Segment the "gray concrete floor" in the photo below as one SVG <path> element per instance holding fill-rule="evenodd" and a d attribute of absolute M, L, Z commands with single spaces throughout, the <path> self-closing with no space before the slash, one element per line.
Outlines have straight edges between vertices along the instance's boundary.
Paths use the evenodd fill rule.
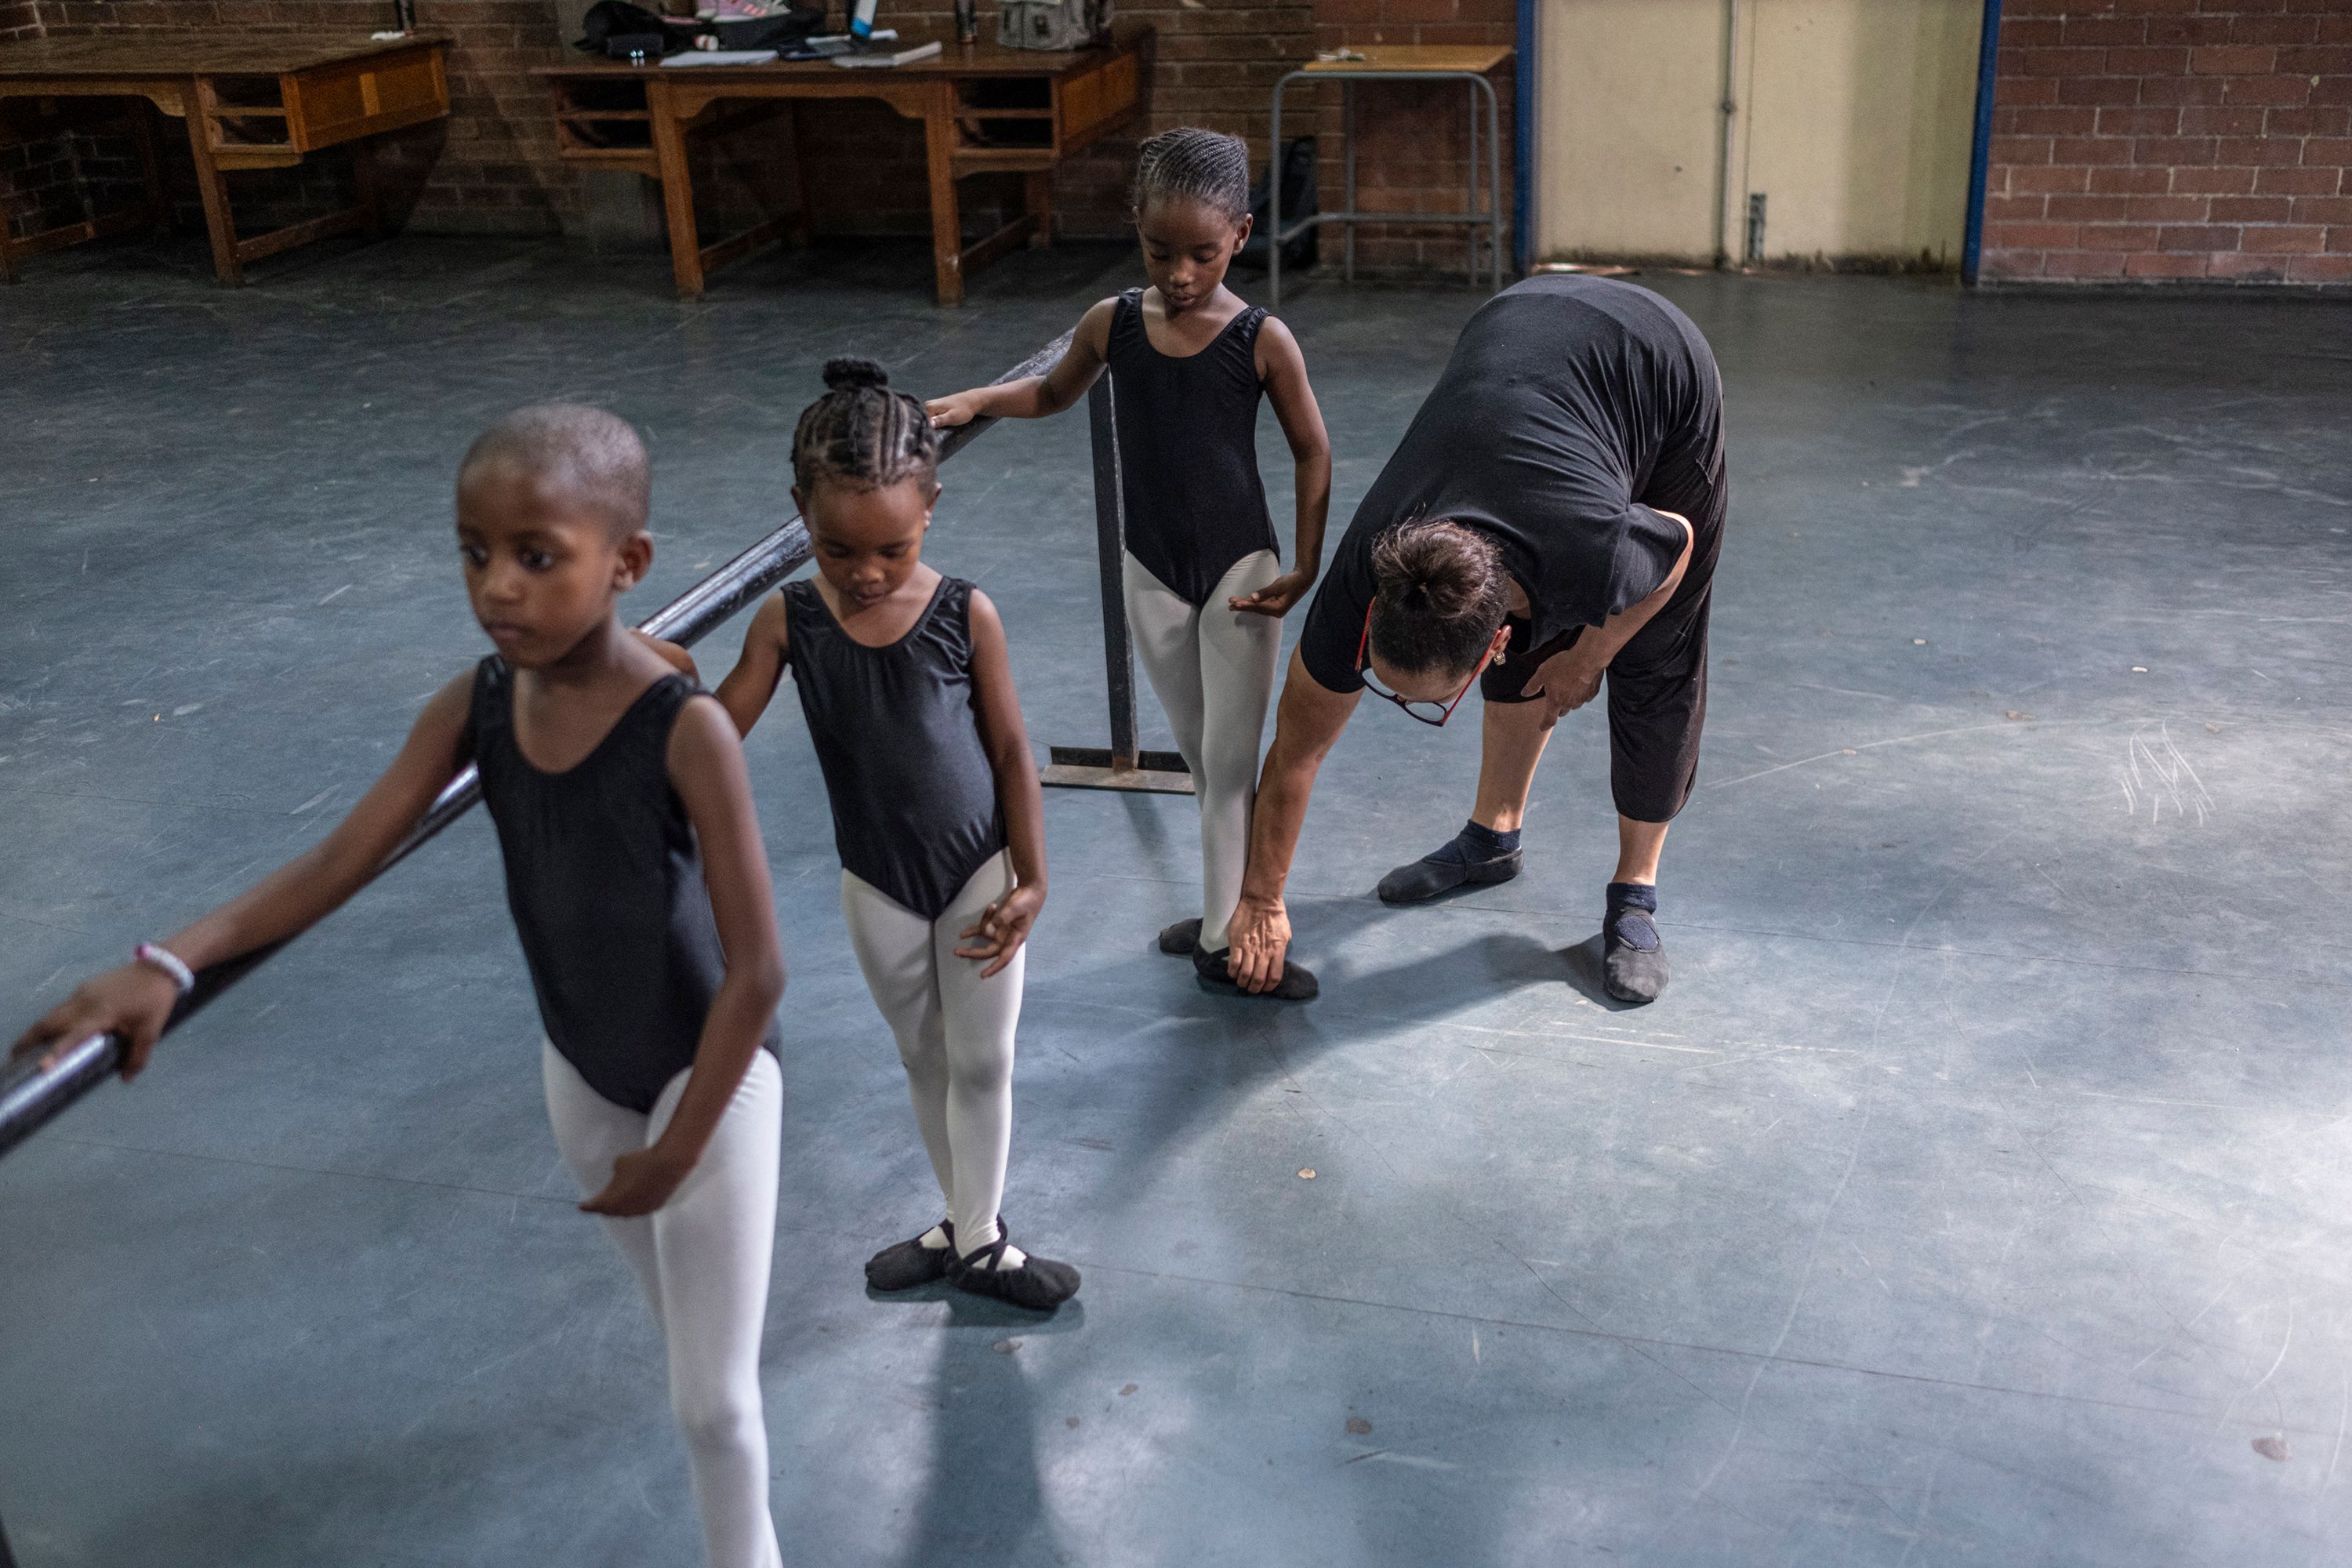
<path fill-rule="evenodd" d="M 1085 1268 L 1085 1295 L 1049 1323 L 943 1294 L 869 1300 L 857 1265 L 937 1211 L 894 1054 L 842 936 L 822 784 L 789 700 L 750 742 L 791 963 L 784 1199 L 764 1362 L 781 1535 L 802 1564 L 2306 1563 L 2352 1555 L 2352 1315 L 2347 1306 L 2352 1058 L 2344 1048 L 2352 858 L 2344 827 L 2352 315 L 2292 301 L 1969 297 L 1909 280 L 1659 278 L 1714 340 L 1728 384 L 1734 484 L 1703 782 L 1669 846 L 1663 900 L 1675 986 L 1641 1012 L 1600 998 L 1593 933 L 1613 849 L 1600 723 L 1566 723 L 1541 774 L 1522 879 L 1429 910 L 1382 909 L 1372 882 L 1447 836 L 1467 809 L 1476 738 L 1366 710 L 1331 761 L 1302 846 L 1293 912 L 1324 999 L 1296 1010 L 1210 997 L 1150 941 L 1197 892 L 1189 802 L 1053 794 L 1053 896 L 1033 949 L 1009 1209 L 1018 1236 Z M 383 763 L 423 695 L 478 656 L 446 537 L 453 460 L 494 414 L 553 395 L 605 402 L 646 428 L 657 459 L 655 605 L 786 512 L 786 436 L 828 353 L 872 352 L 917 389 L 961 386 L 1013 362 L 1135 270 L 1108 249 L 1031 254 L 983 276 L 964 311 L 930 310 L 913 248 L 763 260 L 691 308 L 666 300 L 659 259 L 418 240 L 302 262 L 241 293 L 213 289 L 186 249 L 47 258 L 0 300 L 0 986 L 10 1025 L 314 838 Z M 486 823 L 468 820 L 172 1040 L 139 1087 L 105 1089 L 0 1167 L 0 1515 L 27 1564 L 690 1564 L 697 1539 L 652 1328 L 618 1258 L 572 1205 L 538 1103 L 534 1021 Z M 998 430 L 950 467 L 931 555 L 1003 605 L 1034 740 L 1099 744 L 1101 680 L 1084 421 Z M 1475 299 L 1322 284 L 1291 307 L 1338 446 L 1338 517 L 1371 481 Z M 1266 420 L 1270 489 L 1289 471 Z"/>

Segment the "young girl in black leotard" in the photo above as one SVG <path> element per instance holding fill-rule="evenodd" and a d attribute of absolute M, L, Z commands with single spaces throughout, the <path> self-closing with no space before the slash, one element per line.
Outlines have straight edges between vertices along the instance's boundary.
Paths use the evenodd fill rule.
<path fill-rule="evenodd" d="M 16 1043 L 20 1056 L 116 1030 L 127 1039 L 126 1079 L 142 1070 L 190 973 L 295 935 L 335 910 L 366 881 L 467 759 L 476 762 L 505 862 L 509 899 L 546 1029 L 540 1062 L 555 1142 L 642 1284 L 667 1344 L 673 1406 L 685 1433 L 711 1568 L 778 1568 L 758 1363 L 773 1242 L 782 1103 L 775 1005 L 784 985 L 766 862 L 738 737 L 727 716 L 673 668 L 685 655 L 627 630 L 614 606 L 651 564 L 646 454 L 627 424 L 596 409 L 559 405 L 525 409 L 496 424 L 470 450 L 457 478 L 457 538 L 474 613 L 499 651 L 430 699 L 396 760 L 348 816 L 313 848 L 131 963 L 92 978 Z"/>
<path fill-rule="evenodd" d="M 1202 815 L 1202 914 L 1161 931 L 1162 951 L 1192 954 L 1202 982 L 1230 991 L 1225 939 L 1246 864 L 1261 734 L 1279 656 L 1279 618 L 1308 592 L 1318 572 L 1331 470 L 1328 439 L 1297 342 L 1282 323 L 1224 288 L 1226 269 L 1250 235 L 1247 152 L 1239 139 L 1188 127 L 1160 133 L 1141 148 L 1133 202 L 1151 286 L 1098 302 L 1081 319 L 1065 357 L 1045 375 L 956 394 L 928 405 L 938 426 L 957 426 L 978 416 L 1040 417 L 1070 407 L 1107 367 L 1113 376 L 1126 531 L 1123 591 L 1137 650 L 1192 775 Z M 1270 400 L 1296 459 L 1296 555 L 1283 573 L 1255 458 L 1255 429 L 1261 394 Z M 1270 995 L 1302 1000 L 1316 994 L 1314 976 L 1292 963 Z"/>
<path fill-rule="evenodd" d="M 1076 1268 L 1013 1247 L 999 1215 L 1009 1152 L 1012 1073 L 1027 935 L 1046 894 L 1042 796 L 1011 676 L 1003 627 L 985 595 L 922 563 L 919 550 L 937 496 L 937 438 L 919 403 L 888 389 L 887 374 L 869 360 L 835 360 L 824 371 L 828 393 L 803 414 L 793 439 L 794 496 L 813 537 L 819 575 L 793 583 L 761 605 L 719 695 L 745 733 L 764 710 L 787 663 L 793 668 L 834 811 L 846 921 L 862 970 L 902 1052 L 919 1129 L 949 1210 L 940 1224 L 870 1258 L 866 1275 L 877 1289 L 905 1289 L 945 1277 L 963 1289 L 1050 1310 L 1079 1289 Z"/>

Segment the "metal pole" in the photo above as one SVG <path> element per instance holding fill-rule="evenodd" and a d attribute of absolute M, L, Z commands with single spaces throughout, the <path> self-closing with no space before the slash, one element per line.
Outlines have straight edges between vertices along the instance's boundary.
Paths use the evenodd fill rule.
<path fill-rule="evenodd" d="M 1284 88 L 1290 79 L 1287 74 L 1276 82 L 1271 97 L 1271 128 L 1272 149 L 1269 161 L 1268 262 L 1268 304 L 1278 307 L 1280 303 L 1280 270 L 1283 233 L 1282 178 L 1284 159 L 1282 131 L 1282 103 Z"/>
<path fill-rule="evenodd" d="M 1974 286 L 1979 280 L 1989 168 L 1989 156 L 1997 92 L 1998 50 L 2001 7 L 2000 0 L 1985 0 L 1981 26 L 1976 103 L 1961 272 L 1963 285 Z"/>
<path fill-rule="evenodd" d="M 1123 593 L 1124 526 L 1122 481 L 1117 439 L 1115 379 L 1106 372 L 1089 392 L 1088 402 L 1111 745 L 1108 749 L 1053 746 L 1040 781 L 1046 785 L 1176 794 L 1192 794 L 1192 782 L 1181 753 L 1140 751 L 1131 641 Z"/>
<path fill-rule="evenodd" d="M 1500 197 L 1500 141 L 1498 96 L 1492 83 L 1482 77 L 1475 79 L 1486 94 L 1488 117 L 1487 150 L 1489 162 L 1488 181 L 1492 236 L 1491 249 L 1494 270 L 1494 291 L 1499 292 L 1503 286 L 1504 250 L 1503 246 L 1503 212 Z M 1474 122 L 1475 115 L 1475 93 L 1472 109 Z"/>
<path fill-rule="evenodd" d="M 1469 145 L 1466 210 L 1475 216 L 1479 211 L 1478 191 L 1479 185 L 1478 154 L 1479 151 L 1479 97 L 1475 79 L 1466 87 Z M 1468 257 L 1467 282 L 1475 289 L 1478 279 L 1479 226 L 1475 221 L 1465 226 Z"/>
<path fill-rule="evenodd" d="M 1343 80 L 1342 130 L 1344 148 L 1344 172 L 1343 195 L 1345 210 L 1351 215 L 1355 212 L 1357 160 L 1356 133 L 1356 81 L 1349 78 Z M 1344 226 L 1344 279 L 1351 286 L 1355 280 L 1356 224 L 1351 220 Z"/>
<path fill-rule="evenodd" d="M 810 559 L 811 544 L 803 523 L 796 515 L 641 624 L 646 633 L 689 647 L 797 570 Z M 112 1035 L 95 1035 L 71 1045 L 48 1071 L 38 1070 L 33 1058 L 0 1068 L 0 1157 L 114 1073 L 121 1064 L 121 1040 Z M 469 809 L 480 798 L 477 772 L 470 764 L 445 786 L 425 816 L 369 879 L 380 878 Z M 200 971 L 195 989 L 175 1008 L 165 1028 L 168 1033 L 287 944 L 282 941 Z M 1071 338 L 1066 333 L 996 379 L 999 384 L 1044 374 L 1059 361 Z M 949 432 L 941 442 L 941 461 L 960 452 L 996 420 L 983 417 Z"/>
<path fill-rule="evenodd" d="M 1123 595 L 1124 519 L 1119 456 L 1117 444 L 1114 379 L 1107 370 L 1088 393 L 1088 417 L 1098 546 L 1098 573 L 1104 626 L 1107 687 L 1113 769 L 1132 770 L 1137 764 L 1138 726 L 1131 641 Z"/>
<path fill-rule="evenodd" d="M 1512 225 L 1514 272 L 1523 276 L 1534 255 L 1535 189 L 1538 174 L 1536 134 L 1538 110 L 1539 16 L 1535 0 L 1517 0 L 1516 19 L 1515 82 L 1515 146 Z"/>

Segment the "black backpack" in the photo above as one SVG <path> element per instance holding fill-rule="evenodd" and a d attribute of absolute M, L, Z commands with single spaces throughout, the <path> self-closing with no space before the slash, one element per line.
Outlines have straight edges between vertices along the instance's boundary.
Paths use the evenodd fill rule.
<path fill-rule="evenodd" d="M 574 46 L 585 52 L 624 60 L 639 52 L 648 58 L 658 58 L 690 47 L 689 37 L 675 30 L 661 16 L 625 0 L 595 0 L 583 17 L 583 36 Z"/>
<path fill-rule="evenodd" d="M 1317 143 L 1313 135 L 1287 139 L 1280 151 L 1282 164 L 1283 226 L 1286 227 L 1305 216 L 1319 211 L 1317 180 Z M 1234 260 L 1237 266 L 1261 270 L 1267 268 L 1272 225 L 1269 220 L 1270 178 L 1263 175 L 1252 184 L 1251 197 L 1254 224 L 1251 237 Z M 1318 258 L 1318 225 L 1291 237 L 1284 246 L 1281 262 L 1286 268 L 1311 267 Z"/>

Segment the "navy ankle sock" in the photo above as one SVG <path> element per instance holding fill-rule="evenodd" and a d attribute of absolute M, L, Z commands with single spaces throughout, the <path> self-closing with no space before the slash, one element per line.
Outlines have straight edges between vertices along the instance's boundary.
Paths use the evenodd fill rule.
<path fill-rule="evenodd" d="M 1500 832 L 1487 828 L 1473 821 L 1466 821 L 1464 826 L 1454 838 L 1426 858 L 1466 865 L 1479 864 L 1507 856 L 1519 848 L 1520 830 Z"/>
<path fill-rule="evenodd" d="M 1662 944 L 1653 919 L 1657 908 L 1657 894 L 1654 885 L 1612 882 L 1607 886 L 1607 906 L 1604 918 L 1604 931 L 1614 936 L 1622 943 L 1641 952 L 1655 952 Z"/>

